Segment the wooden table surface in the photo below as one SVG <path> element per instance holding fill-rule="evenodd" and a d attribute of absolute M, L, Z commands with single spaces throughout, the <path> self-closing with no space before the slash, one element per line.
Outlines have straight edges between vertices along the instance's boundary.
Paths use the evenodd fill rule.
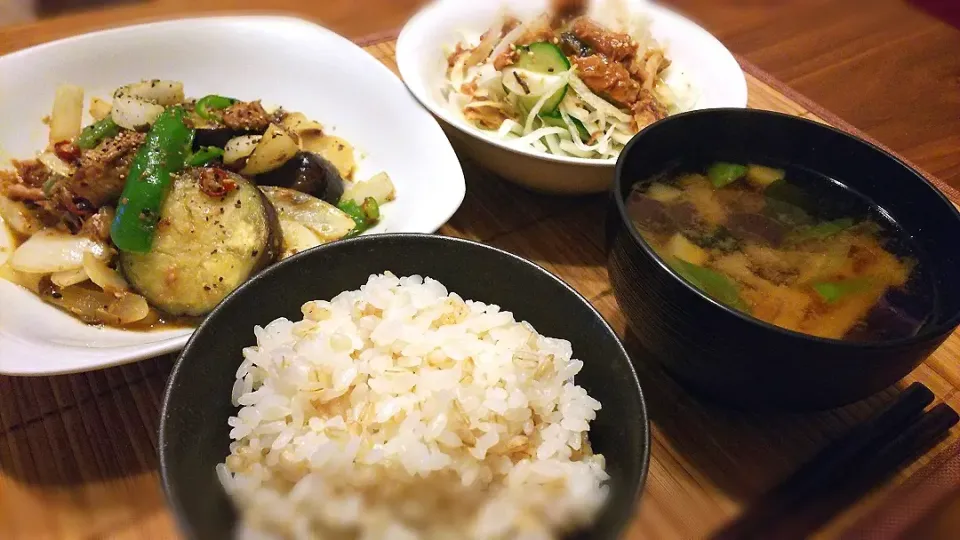
<path fill-rule="evenodd" d="M 803 0 L 776 11 L 753 2 L 678 2 L 736 51 L 953 186 L 960 187 L 960 100 L 956 99 L 960 68 L 960 32 L 893 0 L 877 0 L 865 4 L 855 0 Z M 155 451 L 158 401 L 170 360 L 157 359 L 118 369 L 76 376 L 31 380 L 0 378 L 0 538 L 163 538 L 177 536 L 157 483 Z M 700 537 L 714 530 L 805 457 L 892 398 L 895 389 L 852 407 L 815 415 L 755 415 L 716 410 L 694 401 L 654 366 L 644 366 L 641 371 L 653 419 L 653 457 L 643 505 L 628 535 L 631 540 Z M 540 262 L 586 294 L 622 335 L 625 324 L 609 291 L 598 233 L 604 203 L 597 198 L 559 200 L 531 195 L 504 184 L 486 184 L 483 190 L 472 184 L 463 208 L 443 232 L 482 239 Z M 351 38 L 397 29 L 421 0 L 330 0 L 309 3 L 298 1 L 161 0 L 146 2 L 126 1 L 95 11 L 82 11 L 0 28 L 0 54 L 80 32 L 133 21 L 232 8 L 291 12 L 309 17 Z M 930 386 L 941 400 L 960 406 L 960 337 L 956 336 L 912 376 Z M 822 534 L 831 537 L 871 507 L 868 500 L 830 525 Z M 920 468 L 926 457 L 905 470 L 870 499 L 874 500 Z M 524 209 L 523 218 L 490 219 L 502 204 Z M 48 11 L 71 1 L 40 1 Z"/>

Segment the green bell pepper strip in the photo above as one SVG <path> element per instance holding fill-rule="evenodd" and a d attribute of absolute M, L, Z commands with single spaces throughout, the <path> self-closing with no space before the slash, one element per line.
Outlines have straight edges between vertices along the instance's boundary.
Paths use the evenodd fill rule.
<path fill-rule="evenodd" d="M 746 313 L 750 313 L 749 305 L 740 297 L 738 289 L 734 282 L 725 275 L 704 267 L 693 264 L 678 258 L 673 258 L 667 262 L 677 273 L 707 295 L 727 305 Z"/>
<path fill-rule="evenodd" d="M 121 128 L 114 122 L 111 116 L 107 116 L 99 121 L 84 128 L 81 132 L 76 141 L 77 146 L 82 149 L 90 149 L 95 147 L 103 140 L 114 136 L 119 133 Z"/>
<path fill-rule="evenodd" d="M 355 224 L 355 228 L 346 235 L 346 238 L 356 236 L 375 225 L 379 221 L 380 215 L 379 206 L 375 199 L 371 197 L 367 197 L 361 205 L 352 200 L 344 200 L 339 203 L 338 208 L 354 220 Z"/>
<path fill-rule="evenodd" d="M 829 304 L 835 303 L 851 295 L 862 292 L 870 288 L 874 283 L 870 278 L 854 278 L 849 280 L 830 282 L 821 282 L 813 284 L 813 288 L 824 301 Z"/>
<path fill-rule="evenodd" d="M 366 217 L 368 222 L 372 225 L 379 221 L 380 215 L 379 205 L 374 197 L 367 197 L 361 205 L 361 209 Z"/>
<path fill-rule="evenodd" d="M 721 188 L 745 176 L 747 172 L 747 167 L 742 165 L 723 162 L 716 162 L 708 168 L 707 175 L 715 188 Z"/>
<path fill-rule="evenodd" d="M 201 117 L 208 120 L 214 119 L 217 116 L 210 111 L 224 109 L 238 102 L 238 100 L 231 98 L 218 95 L 208 95 L 196 101 L 195 112 Z"/>
<path fill-rule="evenodd" d="M 197 167 L 205 165 L 223 156 L 224 154 L 224 150 L 220 148 L 212 146 L 201 147 L 197 152 L 191 154 L 186 158 L 185 165 L 188 166 Z"/>
<path fill-rule="evenodd" d="M 184 112 L 182 106 L 167 108 L 158 118 L 147 134 L 145 142 L 137 152 L 130 168 L 111 229 L 111 239 L 121 251 L 144 253 L 150 251 L 161 208 L 170 188 L 172 174 L 182 169 L 193 132 L 183 123 Z"/>

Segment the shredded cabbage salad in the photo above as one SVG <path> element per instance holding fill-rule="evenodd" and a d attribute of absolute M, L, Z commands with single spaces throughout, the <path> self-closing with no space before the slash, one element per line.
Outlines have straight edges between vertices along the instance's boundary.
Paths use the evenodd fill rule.
<path fill-rule="evenodd" d="M 649 115 L 644 116 L 593 91 L 578 74 L 576 64 L 559 57 L 549 69 L 530 69 L 515 58 L 531 52 L 529 37 L 542 29 L 548 15 L 526 20 L 518 20 L 501 13 L 483 35 L 473 37 L 464 32 L 462 41 L 445 53 L 450 62 L 442 94 L 449 109 L 470 124 L 516 147 L 529 148 L 552 155 L 596 159 L 615 159 L 626 143 L 641 129 L 652 122 Z M 659 53 L 667 67 L 656 74 L 647 98 L 655 100 L 652 108 L 663 112 L 663 116 L 691 109 L 699 97 L 683 73 L 670 64 L 663 49 L 651 35 L 649 19 L 642 13 L 629 13 L 623 4 L 592 18 L 606 30 L 628 34 L 637 45 L 636 57 L 643 58 L 651 52 Z M 496 67 L 503 54 L 514 55 L 514 62 Z M 549 46 L 551 41 L 560 55 L 559 40 L 555 37 L 550 41 L 533 45 Z M 539 51 L 537 60 L 542 68 L 545 55 Z M 552 103 L 562 92 L 562 99 L 558 104 Z"/>

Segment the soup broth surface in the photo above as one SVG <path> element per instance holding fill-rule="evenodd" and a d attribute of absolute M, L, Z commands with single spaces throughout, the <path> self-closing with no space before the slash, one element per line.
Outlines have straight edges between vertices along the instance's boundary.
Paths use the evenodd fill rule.
<path fill-rule="evenodd" d="M 637 183 L 626 199 L 627 212 L 640 235 L 675 272 L 713 299 L 776 326 L 818 337 L 859 341 L 880 341 L 914 336 L 933 313 L 936 293 L 924 270 L 912 241 L 880 207 L 837 181 L 801 168 L 717 161 L 693 167 L 677 167 L 657 177 Z"/>

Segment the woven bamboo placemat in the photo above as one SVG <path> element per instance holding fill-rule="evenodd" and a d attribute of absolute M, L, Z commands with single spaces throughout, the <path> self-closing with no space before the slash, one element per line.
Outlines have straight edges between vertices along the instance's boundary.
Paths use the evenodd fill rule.
<path fill-rule="evenodd" d="M 467 195 L 461 208 L 440 233 L 483 241 L 533 260 L 557 274 L 589 298 L 624 339 L 636 362 L 652 418 L 652 456 L 646 489 L 634 523 L 626 535 L 629 539 L 698 538 L 709 534 L 827 442 L 890 401 L 899 391 L 893 387 L 863 402 L 829 412 L 801 415 L 737 413 L 704 405 L 685 393 L 652 362 L 632 339 L 610 289 L 603 249 L 604 196 L 567 198 L 539 195 L 521 190 L 465 160 Z M 178 536 L 158 483 L 156 452 L 160 398 L 175 357 L 167 356 L 121 367 L 73 375 L 27 378 L 0 377 L 0 538 L 169 538 Z M 863 134 L 745 62 L 741 62 L 747 75 L 751 107 L 786 112 Z M 938 399 L 960 409 L 960 338 L 956 334 L 901 384 L 920 380 L 934 391 Z M 960 438 L 959 428 L 948 439 L 829 525 L 820 535 L 831 537 L 874 507 L 882 496 Z M 363 40 L 366 49 L 396 72 L 392 34 Z M 960 194 L 931 178 L 953 201 L 960 201 Z"/>

